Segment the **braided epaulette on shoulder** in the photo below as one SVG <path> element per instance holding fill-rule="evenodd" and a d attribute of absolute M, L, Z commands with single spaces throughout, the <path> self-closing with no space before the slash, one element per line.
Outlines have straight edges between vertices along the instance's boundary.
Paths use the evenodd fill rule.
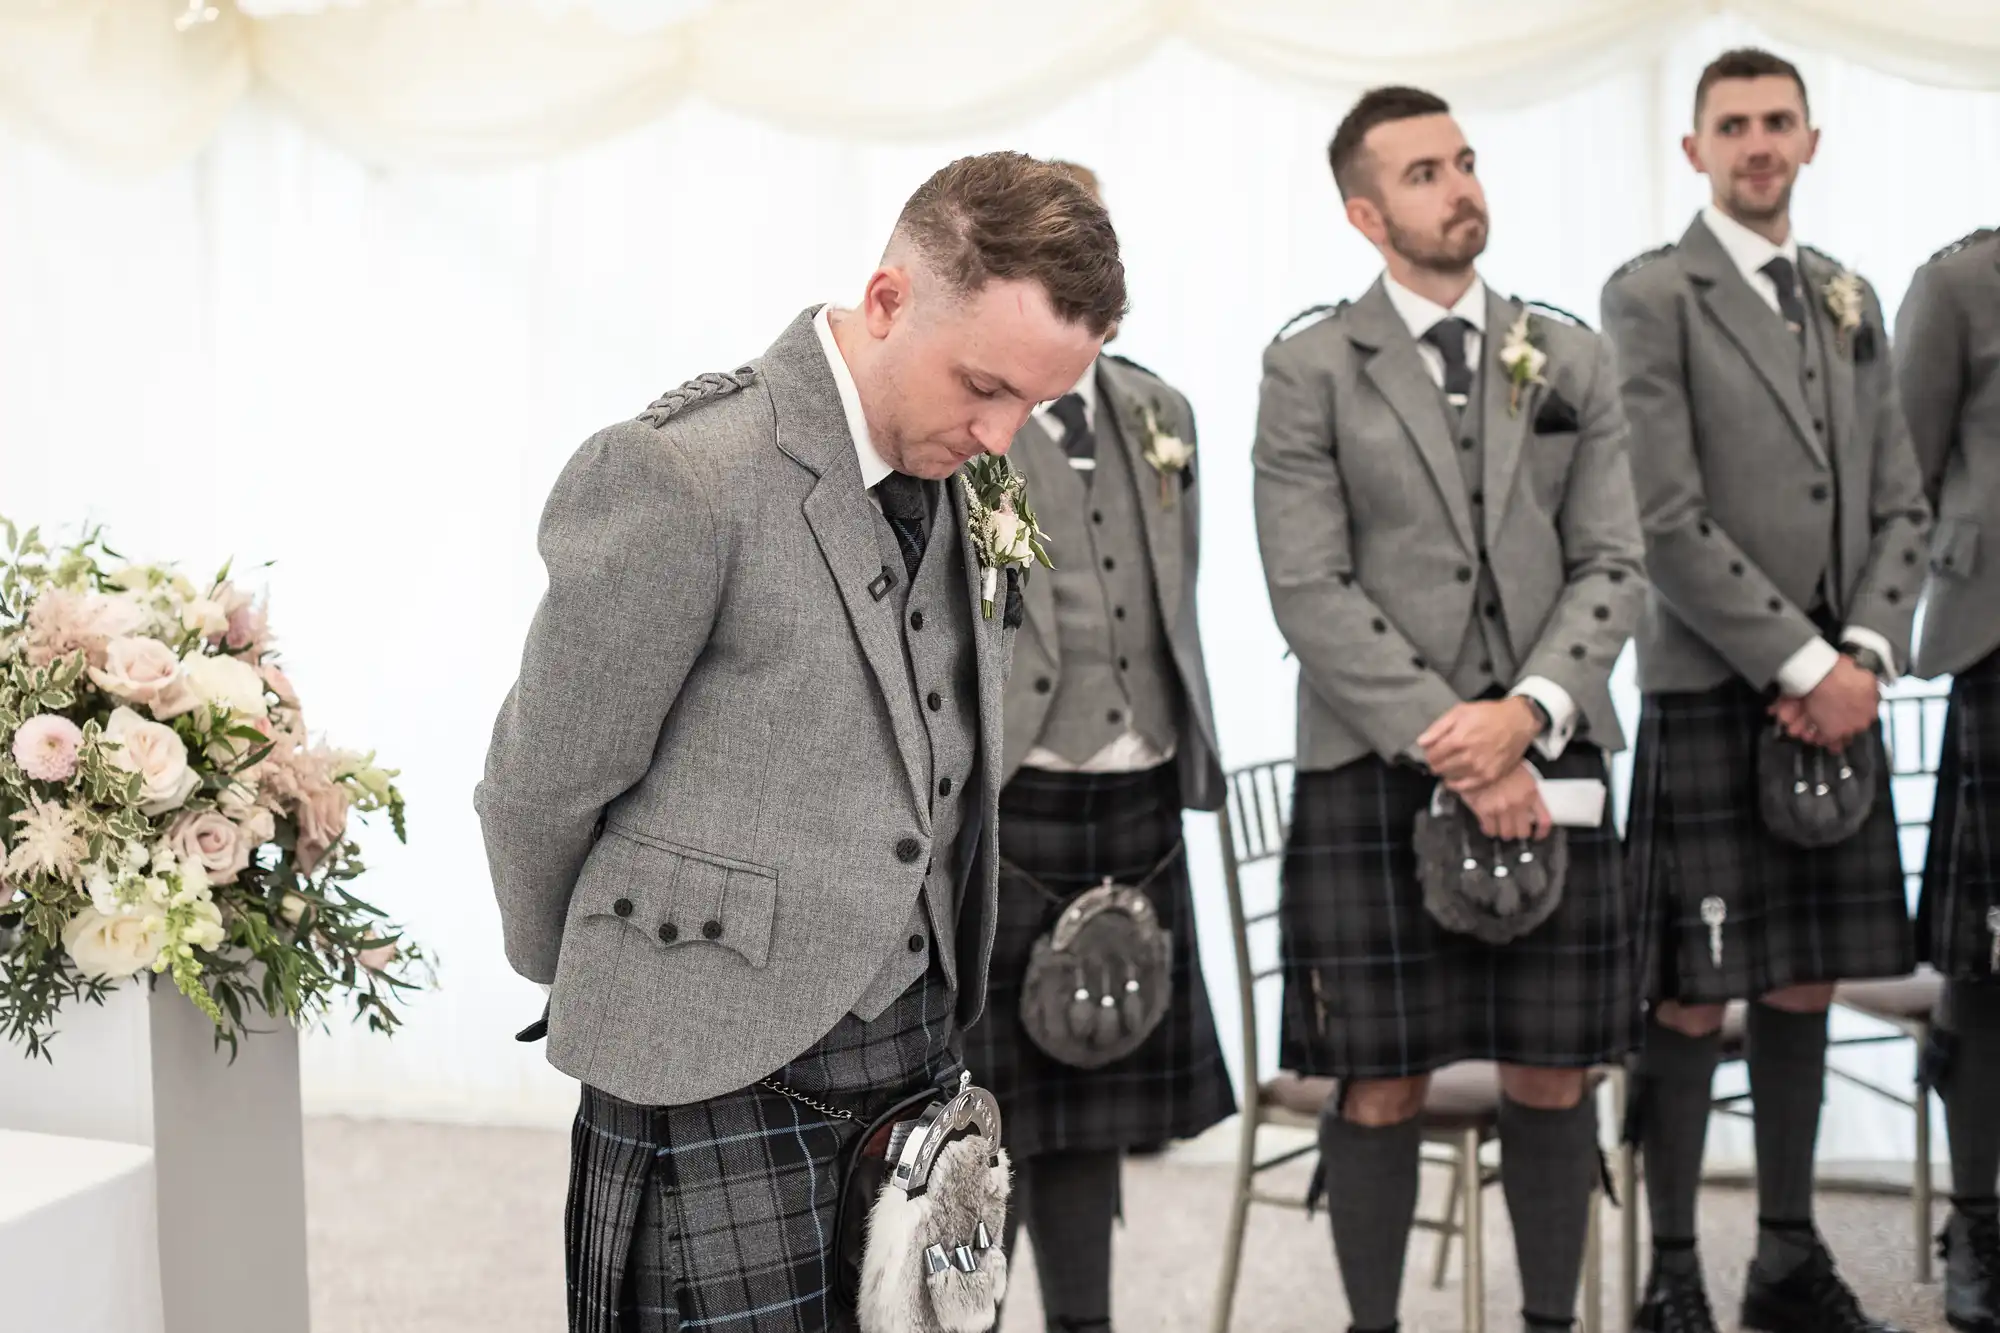
<path fill-rule="evenodd" d="M 1562 307 L 1546 302 L 1515 297 L 1520 304 L 1543 315 L 1585 330 L 1590 330 L 1590 325 L 1580 317 Z"/>
<path fill-rule="evenodd" d="M 1344 299 L 1335 303 L 1314 305 L 1290 317 L 1280 328 L 1272 340 L 1275 344 L 1328 319 L 1338 318 L 1351 302 Z"/>
<path fill-rule="evenodd" d="M 1935 263 L 1989 239 L 2000 238 L 2000 229 L 1988 227 L 1977 229 L 1958 239 L 1935 252 L 1926 263 Z"/>
<path fill-rule="evenodd" d="M 1625 277 L 1635 272 L 1661 257 L 1674 251 L 1676 247 L 1672 242 L 1641 253 L 1627 261 L 1611 274 L 1612 280 Z"/>
<path fill-rule="evenodd" d="M 637 419 L 658 429 L 672 418 L 698 404 L 728 396 L 748 387 L 756 378 L 756 366 L 746 365 L 733 372 L 711 372 L 702 374 L 655 400 Z"/>

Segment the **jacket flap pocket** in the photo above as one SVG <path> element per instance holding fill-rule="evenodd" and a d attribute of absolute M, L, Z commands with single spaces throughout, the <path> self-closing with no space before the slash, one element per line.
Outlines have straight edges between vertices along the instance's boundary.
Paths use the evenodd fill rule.
<path fill-rule="evenodd" d="M 657 949 L 717 947 L 735 953 L 755 969 L 767 966 L 775 915 L 777 880 L 774 870 L 614 826 L 615 840 L 633 849 L 638 860 L 651 866 L 643 876 L 651 888 L 642 905 L 635 894 L 627 923 L 648 933 Z"/>
<path fill-rule="evenodd" d="M 1945 577 L 1968 578 L 1975 573 L 1980 533 L 1977 522 L 1962 518 L 1940 519 L 1932 535 L 1931 550 L 1931 569 Z"/>

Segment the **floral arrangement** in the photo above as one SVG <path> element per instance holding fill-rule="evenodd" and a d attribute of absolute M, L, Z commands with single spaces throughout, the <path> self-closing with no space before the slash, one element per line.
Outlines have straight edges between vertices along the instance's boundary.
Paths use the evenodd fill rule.
<path fill-rule="evenodd" d="M 318 1018 L 343 991 L 375 1031 L 392 1032 L 400 1020 L 393 1003 L 428 960 L 348 887 L 365 869 L 348 834 L 350 813 L 386 812 L 399 840 L 405 833 L 403 797 L 373 756 L 310 743 L 300 702 L 274 655 L 266 605 L 231 583 L 226 567 L 204 591 L 169 566 L 126 564 L 94 533 L 59 551 L 0 517 L 6 548 L 0 555 L 0 1033 L 43 1059 L 64 1002 L 100 1002 L 121 981 L 148 973 L 164 976 L 215 1024 L 217 1043 L 232 1048 L 258 1011 L 298 1024 Z"/>
<path fill-rule="evenodd" d="M 1044 536 L 1026 499 L 1026 478 L 1002 456 L 986 454 L 972 460 L 963 466 L 960 476 L 966 495 L 971 542 L 981 568 L 981 594 L 983 617 L 991 619 L 1001 570 L 1011 566 L 1021 568 L 1024 574 L 1037 564 L 1053 569 L 1044 545 Z"/>

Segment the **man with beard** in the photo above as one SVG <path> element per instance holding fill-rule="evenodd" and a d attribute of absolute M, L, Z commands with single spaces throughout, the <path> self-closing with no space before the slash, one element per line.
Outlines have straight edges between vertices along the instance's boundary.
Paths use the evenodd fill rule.
<path fill-rule="evenodd" d="M 1341 123 L 1328 152 L 1349 220 L 1382 254 L 1387 272 L 1358 302 L 1296 319 L 1266 352 L 1254 459 L 1256 517 L 1273 612 L 1300 665 L 1297 773 L 1280 911 L 1286 978 L 1281 1056 L 1285 1068 L 1341 1081 L 1321 1120 L 1320 1146 L 1335 1248 L 1356 1330 L 1393 1329 L 1418 1184 L 1421 1112 L 1432 1071 L 1462 1060 L 1500 1061 L 1502 1168 L 1530 1329 L 1570 1328 L 1599 1158 L 1587 1069 L 1623 1057 L 1637 1032 L 1630 919 L 1609 807 L 1566 828 L 1568 873 L 1558 895 L 1468 926 L 1458 898 L 1426 894 L 1413 829 L 1434 801 L 1482 872 L 1501 876 L 1554 850 L 1541 778 L 1603 784 L 1607 752 L 1623 745 L 1607 682 L 1640 605 L 1642 546 L 1626 460 L 1626 433 L 1607 344 L 1569 318 L 1491 293 L 1475 269 L 1489 230 L 1473 153 L 1442 99 L 1408 87 L 1369 91 Z"/>
<path fill-rule="evenodd" d="M 1967 1333 L 2000 1333 L 2000 1207 L 1995 1197 L 2000 1168 L 2000 871 L 1993 840 L 1983 835 L 2000 817 L 2000 760 L 2000 562 L 1979 547 L 2000 532 L 2000 231 L 1982 229 L 1942 250 L 1917 272 L 1897 317 L 1895 357 L 1902 402 L 1929 496 L 1938 514 L 1923 630 L 1913 672 L 1920 676 L 1952 675 L 1951 697 L 1919 915 L 1918 948 L 1949 981 L 1934 1034 L 1935 1079 L 1945 1107 L 1953 1175 L 1953 1210 L 1941 1240 L 1946 1261 L 1945 1310 L 1950 1325 Z"/>
<path fill-rule="evenodd" d="M 1886 1327 L 1864 1315 L 1812 1224 L 1813 1161 L 1823 1093 L 1828 1009 L 1836 980 L 1903 975 L 1914 961 L 1888 772 L 1878 724 L 1878 693 L 1906 664 L 1929 516 L 1897 396 L 1879 304 L 1867 283 L 1794 238 L 1788 210 L 1794 178 L 1818 146 L 1796 68 L 1765 51 L 1739 50 L 1722 55 L 1701 74 L 1686 155 L 1711 182 L 1712 200 L 1677 244 L 1633 260 L 1610 279 L 1603 296 L 1607 332 L 1617 348 L 1653 590 L 1637 641 L 1642 707 L 1628 828 L 1632 872 L 1644 906 L 1651 1013 L 1637 1070 L 1633 1125 L 1645 1157 L 1655 1254 L 1639 1328 L 1705 1333 L 1715 1327 L 1695 1247 L 1697 1194 L 1725 1003 L 1747 999 L 1748 1074 L 1754 1104 L 1759 1235 L 1743 1298 L 1741 1326 L 1773 1333 L 1857 1333 Z M 1783 754 L 1763 733 L 1776 726 L 1808 748 L 1872 762 L 1873 800 L 1864 824 L 1835 844 L 1808 849 L 1771 831 L 1760 810 L 1759 753 Z M 1827 773 L 1866 775 L 1871 764 L 1834 761 Z"/>

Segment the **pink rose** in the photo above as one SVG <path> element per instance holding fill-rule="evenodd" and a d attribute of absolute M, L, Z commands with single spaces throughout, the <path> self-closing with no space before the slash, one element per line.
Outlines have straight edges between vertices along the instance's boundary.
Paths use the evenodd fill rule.
<path fill-rule="evenodd" d="M 296 812 L 298 827 L 297 856 L 301 867 L 309 873 L 344 836 L 351 798 L 346 789 L 324 776 L 323 765 L 315 765 L 316 772 L 305 787 Z"/>
<path fill-rule="evenodd" d="M 66 782 L 74 775 L 83 737 L 80 729 L 68 719 L 52 714 L 41 714 L 29 719 L 17 730 L 12 749 L 14 758 L 31 779 L 49 783 Z"/>
<path fill-rule="evenodd" d="M 244 839 L 238 825 L 217 810 L 183 812 L 167 829 L 167 840 L 177 858 L 184 863 L 197 863 L 206 870 L 211 883 L 221 885 L 234 883 L 241 871 L 247 867 L 252 845 Z"/>
<path fill-rule="evenodd" d="M 141 812 L 154 817 L 180 807 L 201 785 L 201 778 L 191 769 L 185 743 L 171 728 L 159 723 L 146 721 L 128 707 L 115 709 L 103 733 L 112 765 L 141 775 Z"/>
<path fill-rule="evenodd" d="M 214 594 L 225 610 L 227 623 L 221 642 L 232 651 L 242 653 L 254 660 L 268 650 L 270 643 L 267 609 L 265 604 L 225 582 Z"/>
<path fill-rule="evenodd" d="M 128 636 L 111 640 L 106 647 L 103 667 L 90 667 L 89 677 L 103 690 L 121 702 L 148 707 L 157 719 L 166 720 L 191 710 L 198 701 L 185 682 L 182 663 L 169 646 L 151 638 Z"/>

